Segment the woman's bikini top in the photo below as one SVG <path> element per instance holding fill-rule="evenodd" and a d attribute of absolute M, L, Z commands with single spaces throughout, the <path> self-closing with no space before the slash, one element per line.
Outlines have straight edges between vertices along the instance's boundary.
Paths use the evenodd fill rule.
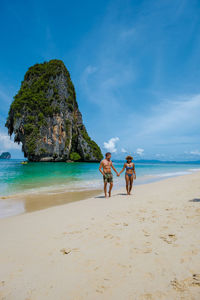
<path fill-rule="evenodd" d="M 126 170 L 133 169 L 134 169 L 134 167 L 130 167 L 126 166 Z"/>

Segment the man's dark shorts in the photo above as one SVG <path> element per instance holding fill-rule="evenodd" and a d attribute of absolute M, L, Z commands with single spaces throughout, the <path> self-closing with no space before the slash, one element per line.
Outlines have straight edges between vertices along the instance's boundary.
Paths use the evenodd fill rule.
<path fill-rule="evenodd" d="M 112 173 L 105 173 L 105 175 L 103 177 L 104 182 L 109 183 L 113 182 L 113 177 Z"/>

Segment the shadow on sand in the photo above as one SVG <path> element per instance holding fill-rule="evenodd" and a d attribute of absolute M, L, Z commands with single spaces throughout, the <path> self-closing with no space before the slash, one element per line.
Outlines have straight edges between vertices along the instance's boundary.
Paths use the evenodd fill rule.
<path fill-rule="evenodd" d="M 188 201 L 191 202 L 200 202 L 200 198 L 195 198 L 193 199 Z"/>
<path fill-rule="evenodd" d="M 110 195 L 112 196 L 110 197 L 114 197 L 119 195 L 126 196 L 128 195 L 125 193 L 119 193 L 117 194 Z M 95 196 L 94 198 L 105 198 L 105 196 L 103 195 L 99 196 Z M 108 198 L 109 198 L 109 197 L 108 196 Z"/>
<path fill-rule="evenodd" d="M 119 193 L 116 195 L 120 195 L 127 196 L 127 193 Z"/>

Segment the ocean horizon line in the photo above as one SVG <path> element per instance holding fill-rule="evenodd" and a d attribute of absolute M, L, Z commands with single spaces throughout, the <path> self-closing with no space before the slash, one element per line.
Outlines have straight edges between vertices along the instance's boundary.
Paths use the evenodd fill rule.
<path fill-rule="evenodd" d="M 134 159 L 134 162 L 139 163 L 170 163 L 185 164 L 183 163 L 190 164 L 200 164 L 200 160 L 179 160 L 181 161 L 175 160 L 165 160 L 147 159 Z M 29 161 L 28 159 L 24 158 L 11 158 L 9 159 L 0 159 L 0 163 L 2 161 L 22 161 L 26 161 L 30 163 L 52 163 L 50 162 L 37 162 Z M 114 162 L 120 162 L 120 163 L 125 161 L 125 159 L 115 159 L 115 158 L 111 160 Z M 60 161 L 56 161 L 53 163 L 72 163 L 70 162 Z M 77 162 L 71 162 L 73 163 L 90 163 L 90 162 L 78 161 Z M 93 163 L 97 163 L 98 165 L 98 162 L 92 162 Z"/>

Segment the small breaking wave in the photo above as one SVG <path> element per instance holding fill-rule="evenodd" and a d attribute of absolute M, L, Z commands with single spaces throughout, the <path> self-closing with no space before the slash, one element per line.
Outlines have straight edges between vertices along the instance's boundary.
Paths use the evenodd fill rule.
<path fill-rule="evenodd" d="M 174 177 L 184 175 L 192 174 L 192 172 L 188 171 L 179 171 L 177 172 L 172 172 L 157 174 L 156 174 L 152 176 L 159 177 Z"/>

